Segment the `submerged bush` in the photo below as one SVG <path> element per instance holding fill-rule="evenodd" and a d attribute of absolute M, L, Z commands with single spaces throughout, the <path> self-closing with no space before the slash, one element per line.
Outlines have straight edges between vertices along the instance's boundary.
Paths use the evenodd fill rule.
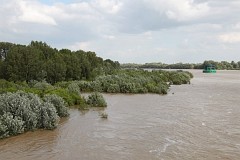
<path fill-rule="evenodd" d="M 60 97 L 56 95 L 52 94 L 53 95 L 45 95 L 43 99 L 46 102 L 52 103 L 53 105 L 56 109 L 57 113 L 59 117 L 65 117 L 69 115 L 68 110 L 68 108 L 67 108 L 64 100 Z"/>
<path fill-rule="evenodd" d="M 45 98 L 47 102 L 43 102 L 37 95 L 31 93 L 27 93 L 21 91 L 14 93 L 6 93 L 0 95 L 0 139 L 8 136 L 15 135 L 22 133 L 25 131 L 33 130 L 38 128 L 51 129 L 55 128 L 58 125 L 59 117 L 56 109 L 52 103 L 57 104 L 56 106 L 59 107 L 62 103 L 62 99 L 49 97 Z M 67 115 L 63 107 L 60 110 L 62 115 Z M 53 100 L 57 99 L 56 102 Z"/>
<path fill-rule="evenodd" d="M 191 79 L 189 74 L 184 72 L 175 72 L 175 74 L 174 72 L 170 78 L 170 82 L 175 85 L 178 85 L 190 83 L 190 79 Z"/>
<path fill-rule="evenodd" d="M 110 84 L 107 89 L 107 92 L 110 93 L 120 93 L 120 88 L 118 84 Z"/>
<path fill-rule="evenodd" d="M 9 136 L 9 134 L 7 130 L 8 130 L 8 128 L 4 123 L 4 121 L 3 123 L 1 119 L 3 118 L 0 118 L 0 139 L 4 138 Z"/>
<path fill-rule="evenodd" d="M 2 134 L 4 135 L 0 135 L 0 137 L 2 137 L 10 135 L 16 135 L 24 132 L 24 122 L 21 117 L 17 116 L 13 116 L 12 114 L 8 112 L 8 113 L 3 114 L 0 119 L 0 120 L 2 124 L 2 125 L 6 127 L 5 133 Z"/>
<path fill-rule="evenodd" d="M 49 129 L 53 129 L 57 127 L 59 121 L 59 117 L 57 113 L 57 111 L 53 104 L 52 104 L 48 102 L 44 102 L 41 106 L 40 114 L 41 116 L 39 123 L 40 128 Z"/>
<path fill-rule="evenodd" d="M 101 94 L 97 92 L 95 92 L 93 93 L 88 96 L 87 103 L 88 104 L 94 107 L 106 107 L 107 105 L 106 101 L 105 100 Z"/>

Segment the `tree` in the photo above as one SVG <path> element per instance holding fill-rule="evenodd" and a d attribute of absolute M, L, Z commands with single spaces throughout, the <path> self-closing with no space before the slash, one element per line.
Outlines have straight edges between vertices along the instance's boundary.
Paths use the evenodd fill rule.
<path fill-rule="evenodd" d="M 31 80 L 36 80 L 38 76 L 42 69 L 42 61 L 40 57 L 41 57 L 42 52 L 37 49 L 32 47 L 29 47 L 18 45 L 16 46 L 15 46 L 9 50 L 8 54 L 5 60 L 6 69 L 7 75 L 7 79 L 11 80 L 12 81 L 25 81 L 29 82 Z"/>
<path fill-rule="evenodd" d="M 62 56 L 59 54 L 55 54 L 52 58 L 47 61 L 45 65 L 46 65 L 47 76 L 47 80 L 48 82 L 53 84 L 59 81 L 61 81 L 65 80 L 66 72 L 66 65 L 64 61 L 63 60 Z"/>

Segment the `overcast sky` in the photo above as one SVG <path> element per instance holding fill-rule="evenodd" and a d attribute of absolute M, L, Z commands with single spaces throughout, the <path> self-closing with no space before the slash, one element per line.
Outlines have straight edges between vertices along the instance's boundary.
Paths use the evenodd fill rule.
<path fill-rule="evenodd" d="M 229 61 L 233 60 L 240 61 L 240 0 L 1 0 L 0 11 L 0 41 L 4 41 L 23 44 L 29 44 L 31 40 L 44 41 L 56 49 L 67 48 L 73 50 L 95 51 L 97 55 L 106 59 L 108 58 L 123 63 L 133 62 L 134 63 L 159 62 L 170 63 L 185 62 L 202 62 L 210 59 L 219 61 L 224 60 Z"/>

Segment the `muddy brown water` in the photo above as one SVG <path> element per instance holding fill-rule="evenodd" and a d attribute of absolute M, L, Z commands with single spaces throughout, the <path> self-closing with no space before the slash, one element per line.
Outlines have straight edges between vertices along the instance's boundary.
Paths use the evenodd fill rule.
<path fill-rule="evenodd" d="M 220 71 L 216 74 L 204 74 L 199 70 L 193 70 L 195 78 L 191 81 L 191 85 L 172 86 L 168 95 L 163 96 L 154 94 L 132 95 L 125 95 L 121 94 L 113 95 L 105 94 L 108 105 L 104 112 L 108 113 L 108 119 L 101 119 L 99 115 L 102 111 L 97 109 L 83 112 L 76 110 L 70 110 L 70 117 L 62 120 L 58 128 L 52 131 L 41 131 L 30 132 L 17 136 L 0 140 L 0 159 L 3 160 L 161 160 L 190 159 L 195 160 L 199 159 L 214 160 L 224 159 L 229 160 L 240 160 L 240 71 Z"/>

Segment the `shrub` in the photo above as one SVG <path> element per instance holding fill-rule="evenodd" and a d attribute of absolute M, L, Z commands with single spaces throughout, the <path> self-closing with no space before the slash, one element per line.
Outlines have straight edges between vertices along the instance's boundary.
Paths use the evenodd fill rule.
<path fill-rule="evenodd" d="M 92 91 L 92 88 L 90 83 L 86 81 L 77 81 L 77 85 L 79 86 L 81 92 L 82 91 L 87 92 Z"/>
<path fill-rule="evenodd" d="M 2 138 L 2 136 L 6 136 L 6 134 L 11 135 L 16 135 L 24 132 L 24 121 L 20 118 L 22 117 L 15 116 L 15 117 L 10 113 L 6 113 L 1 116 L 0 120 L 2 124 L 2 125 L 6 127 L 5 129 L 6 129 L 4 134 L 2 135 L 0 135 Z"/>
<path fill-rule="evenodd" d="M 133 83 L 121 83 L 120 85 L 120 89 L 121 93 L 136 93 L 136 91 L 135 84 Z"/>
<path fill-rule="evenodd" d="M 41 114 L 40 118 L 41 116 L 39 123 L 40 128 L 49 129 L 53 129 L 57 127 L 59 120 L 59 116 L 57 115 L 57 111 L 55 107 L 53 106 L 54 105 L 48 102 L 45 102 L 41 105 L 40 116 Z"/>
<path fill-rule="evenodd" d="M 189 74 L 185 72 L 174 72 L 170 78 L 172 83 L 172 84 L 177 85 L 185 84 L 190 83 L 190 79 L 191 79 Z"/>
<path fill-rule="evenodd" d="M 102 85 L 100 81 L 94 81 L 90 83 L 91 87 L 91 90 L 95 92 L 102 92 L 103 90 L 103 89 Z"/>
<path fill-rule="evenodd" d="M 100 114 L 101 118 L 107 119 L 108 118 L 108 114 L 105 112 L 103 112 Z"/>
<path fill-rule="evenodd" d="M 72 94 L 69 93 L 66 89 L 58 88 L 54 90 L 50 90 L 45 93 L 48 94 L 54 94 L 59 96 L 63 98 L 68 105 L 70 106 L 74 105 L 76 101 L 72 95 Z"/>
<path fill-rule="evenodd" d="M 52 85 L 44 81 L 42 82 L 38 82 L 32 87 L 34 88 L 38 88 L 36 89 L 43 90 L 51 89 L 54 87 Z"/>
<path fill-rule="evenodd" d="M 41 103 L 41 99 L 35 95 L 31 93 L 27 93 L 20 91 L 19 92 L 13 93 L 2 94 L 0 97 L 0 106 L 1 106 L 0 110 L 0 114 L 2 115 L 5 113 L 10 113 L 15 116 L 21 117 L 24 122 L 24 125 L 25 131 L 32 130 L 36 128 L 39 117 L 38 118 L 39 107 Z"/>
<path fill-rule="evenodd" d="M 65 117 L 69 115 L 68 110 L 68 108 L 67 108 L 64 100 L 60 97 L 56 95 L 52 94 L 53 95 L 45 95 L 43 99 L 45 102 L 52 103 L 53 105 L 56 109 L 57 113 L 59 117 Z"/>
<path fill-rule="evenodd" d="M 64 81 L 60 81 L 62 82 L 57 82 L 54 86 L 62 88 L 67 88 L 71 83 L 72 82 Z"/>
<path fill-rule="evenodd" d="M 69 84 L 67 88 L 68 92 L 71 93 L 75 94 L 80 95 L 80 89 L 77 83 L 75 82 L 73 82 Z"/>
<path fill-rule="evenodd" d="M 3 123 L 0 117 L 0 139 L 7 137 L 8 137 L 9 134 L 7 130 L 8 129 L 6 125 L 5 126 L 4 121 Z"/>
<path fill-rule="evenodd" d="M 54 129 L 57 125 L 59 120 L 59 116 L 57 115 L 57 111 L 53 105 L 53 102 L 49 103 L 50 102 L 44 102 L 36 95 L 31 93 L 27 93 L 20 91 L 19 91 L 15 93 L 9 93 L 1 94 L 0 97 L 0 138 L 2 138 L 13 135 L 16 135 L 25 131 L 33 130 L 37 128 Z"/>
<path fill-rule="evenodd" d="M 107 105 L 106 101 L 105 100 L 101 94 L 97 92 L 95 92 L 93 93 L 88 96 L 87 103 L 88 104 L 94 107 L 106 107 Z"/>
<path fill-rule="evenodd" d="M 120 88 L 118 84 L 110 84 L 107 89 L 107 92 L 110 93 L 120 93 Z"/>

